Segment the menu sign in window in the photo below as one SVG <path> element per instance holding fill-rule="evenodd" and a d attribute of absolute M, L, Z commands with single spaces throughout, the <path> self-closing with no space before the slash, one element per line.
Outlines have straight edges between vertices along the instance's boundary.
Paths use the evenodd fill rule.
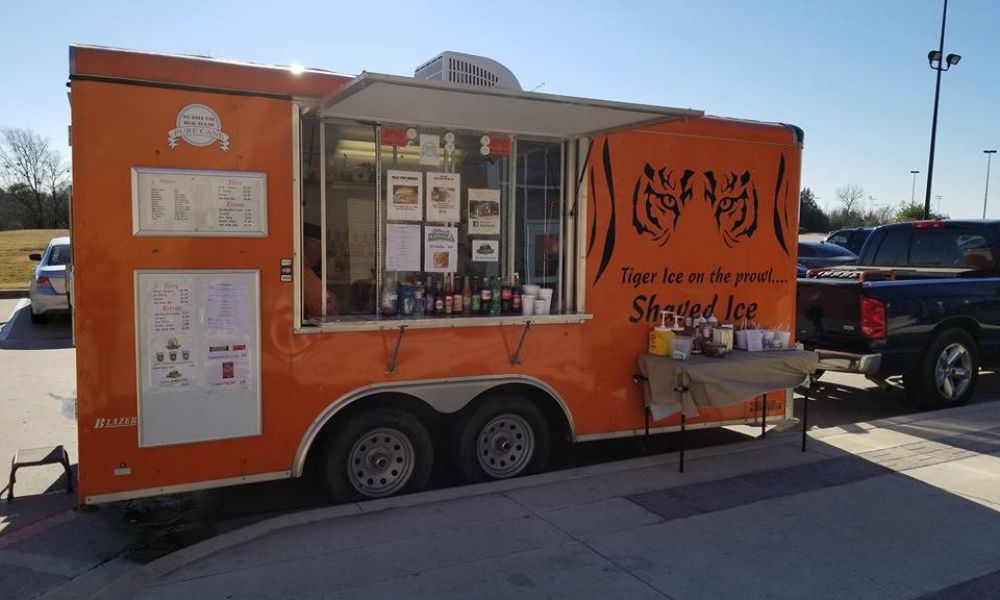
<path fill-rule="evenodd" d="M 139 271 L 135 273 L 137 371 L 138 377 L 140 446 L 145 447 L 259 435 L 261 430 L 261 378 L 259 336 L 259 272 L 243 270 L 171 270 L 167 271 Z"/>
<path fill-rule="evenodd" d="M 267 207 L 266 174 L 258 172 L 243 172 L 161 169 L 134 167 L 132 171 L 133 231 L 136 236 L 165 235 L 241 236 L 262 237 L 267 236 Z"/>

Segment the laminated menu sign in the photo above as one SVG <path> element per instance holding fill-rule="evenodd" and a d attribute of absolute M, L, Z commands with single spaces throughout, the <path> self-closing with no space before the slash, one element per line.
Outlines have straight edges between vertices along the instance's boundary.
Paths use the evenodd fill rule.
<path fill-rule="evenodd" d="M 150 364 L 150 388 L 154 391 L 165 391 L 191 387 L 197 380 L 193 350 L 192 330 L 194 297 L 193 282 L 186 278 L 147 282 L 146 294 L 149 314 L 146 320 L 146 335 L 151 344 L 148 353 Z"/>
<path fill-rule="evenodd" d="M 176 175 L 151 175 L 148 184 L 148 201 L 143 208 L 147 223 L 155 228 L 165 230 L 181 230 L 194 229 L 195 225 L 194 214 L 192 210 L 192 183 L 190 179 Z"/>
<path fill-rule="evenodd" d="M 187 333 L 191 331 L 193 316 L 193 285 L 191 281 L 185 278 L 178 278 L 171 280 L 163 280 L 150 282 L 145 296 L 149 299 L 150 315 L 147 321 L 150 334 L 154 336 L 174 335 Z"/>
<path fill-rule="evenodd" d="M 457 222 L 461 221 L 460 208 L 460 174 L 452 173 L 443 173 L 429 172 L 427 178 L 428 198 L 426 220 L 433 222 Z"/>
<path fill-rule="evenodd" d="M 421 224 L 399 224 L 387 223 L 386 228 L 386 271 L 420 271 L 421 236 Z"/>
<path fill-rule="evenodd" d="M 186 170 L 134 167 L 132 171 L 133 231 L 136 235 L 163 235 L 176 234 L 221 236 L 230 235 L 266 235 L 266 174 L 258 172 Z"/>
<path fill-rule="evenodd" d="M 473 235 L 500 235 L 500 190 L 469 188 L 468 193 L 468 207 L 469 211 L 468 222 L 468 234 Z"/>
<path fill-rule="evenodd" d="M 244 390 L 249 389 L 252 381 L 252 373 L 250 363 L 249 347 L 246 342 L 233 342 L 210 342 L 206 348 L 207 352 L 207 359 L 205 365 L 205 381 L 209 392 L 232 390 Z"/>
<path fill-rule="evenodd" d="M 404 221 L 423 221 L 422 195 L 423 172 L 409 171 L 387 170 L 387 211 L 386 216 L 387 220 Z"/>
<path fill-rule="evenodd" d="M 149 352 L 151 364 L 150 388 L 154 391 L 167 391 L 193 387 L 197 382 L 197 376 L 193 346 L 193 341 L 191 336 L 157 336 L 152 338 L 152 347 Z"/>
<path fill-rule="evenodd" d="M 212 195 L 215 201 L 215 211 L 214 217 L 218 230 L 233 230 L 254 229 L 259 228 L 259 209 L 254 198 L 256 181 L 239 178 L 227 177 L 214 180 L 214 191 Z"/>
<path fill-rule="evenodd" d="M 259 347 L 259 272 L 250 270 L 189 270 L 139 270 L 135 272 L 136 346 L 138 361 L 138 405 L 139 447 L 147 447 L 258 435 L 261 430 L 261 365 Z"/>
<path fill-rule="evenodd" d="M 424 231 L 424 271 L 435 273 L 448 273 L 456 271 L 457 263 L 457 248 L 458 228 L 451 227 L 425 226 Z"/>
<path fill-rule="evenodd" d="M 249 289 L 246 283 L 220 280 L 211 283 L 205 287 L 204 298 L 204 328 L 210 331 L 245 331 L 248 325 L 249 318 L 247 301 Z"/>

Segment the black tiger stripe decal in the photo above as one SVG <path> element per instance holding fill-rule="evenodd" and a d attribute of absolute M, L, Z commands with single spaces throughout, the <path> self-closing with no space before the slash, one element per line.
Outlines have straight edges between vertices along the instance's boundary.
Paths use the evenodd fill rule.
<path fill-rule="evenodd" d="M 609 145 L 606 137 L 603 146 L 602 155 L 604 171 L 608 188 L 610 207 L 610 215 L 607 230 L 605 235 L 604 246 L 600 265 L 594 280 L 594 285 L 598 282 L 605 271 L 609 263 L 614 251 L 616 234 L 616 206 Z"/>

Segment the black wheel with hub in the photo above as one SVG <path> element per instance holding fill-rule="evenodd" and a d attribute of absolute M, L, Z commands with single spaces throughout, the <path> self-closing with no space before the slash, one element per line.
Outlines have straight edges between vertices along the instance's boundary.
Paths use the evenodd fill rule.
<path fill-rule="evenodd" d="M 458 471 L 465 482 L 477 482 L 509 478 L 537 472 L 544 468 L 549 452 L 549 428 L 544 413 L 530 400 L 519 395 L 502 393 L 493 395 L 462 416 L 455 424 L 453 441 Z"/>
<path fill-rule="evenodd" d="M 425 486 L 430 475 L 433 462 L 433 445 L 427 429 L 413 414 L 400 409 L 384 408 L 360 413 L 350 418 L 330 433 L 323 468 L 324 483 L 331 496 L 339 502 L 387 497 L 401 493 L 418 491 Z"/>
<path fill-rule="evenodd" d="M 922 358 L 918 369 L 904 375 L 903 379 L 905 390 L 910 401 L 914 406 L 931 409 L 962 405 L 968 402 L 974 391 L 978 378 L 979 362 L 977 345 L 972 336 L 964 329 L 950 329 L 941 333 L 930 345 Z"/>

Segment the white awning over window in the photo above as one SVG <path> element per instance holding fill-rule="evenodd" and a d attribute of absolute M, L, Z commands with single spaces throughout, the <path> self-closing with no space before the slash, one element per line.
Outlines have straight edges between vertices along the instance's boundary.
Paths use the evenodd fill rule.
<path fill-rule="evenodd" d="M 632 129 L 657 122 L 703 116 L 703 111 L 499 89 L 365 72 L 343 89 L 316 103 L 310 110 L 326 117 L 385 123 L 396 123 L 470 130 L 480 130 L 563 138 L 580 137 L 619 130 Z"/>

